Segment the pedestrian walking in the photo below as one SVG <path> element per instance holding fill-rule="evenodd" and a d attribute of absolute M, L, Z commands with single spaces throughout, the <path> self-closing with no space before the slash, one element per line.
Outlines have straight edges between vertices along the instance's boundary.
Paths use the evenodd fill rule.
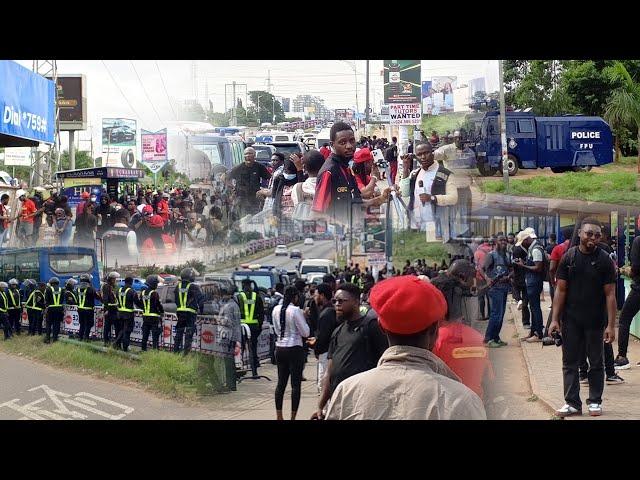
<path fill-rule="evenodd" d="M 295 420 L 300 402 L 302 377 L 305 361 L 305 355 L 303 347 L 304 339 L 310 336 L 310 330 L 301 309 L 297 305 L 300 295 L 299 291 L 294 286 L 290 286 L 285 289 L 283 302 L 273 309 L 274 328 L 277 336 L 275 357 L 278 373 L 278 381 L 275 393 L 276 415 L 278 420 L 283 420 L 283 399 L 287 383 L 291 376 L 292 402 L 291 420 Z"/>
<path fill-rule="evenodd" d="M 602 414 L 602 394 L 604 389 L 603 342 L 612 343 L 615 339 L 616 300 L 615 295 L 615 270 L 608 254 L 596 245 L 602 235 L 600 223 L 596 220 L 587 218 L 582 221 L 578 233 L 580 241 L 579 246 L 570 248 L 561 259 L 556 276 L 557 284 L 554 301 L 552 321 L 549 328 L 550 335 L 561 333 L 562 342 L 564 395 L 566 404 L 557 411 L 557 415 L 563 417 L 582 414 L 582 404 L 580 398 L 579 367 L 585 351 L 590 365 L 588 374 L 589 394 L 587 400 L 589 415 L 598 416 Z"/>

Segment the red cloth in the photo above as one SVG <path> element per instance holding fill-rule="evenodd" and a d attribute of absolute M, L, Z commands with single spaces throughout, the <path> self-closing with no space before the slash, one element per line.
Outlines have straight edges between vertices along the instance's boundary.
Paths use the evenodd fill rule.
<path fill-rule="evenodd" d="M 359 163 L 364 163 L 368 161 L 372 161 L 374 160 L 373 156 L 371 152 L 368 148 L 361 148 L 361 149 L 357 151 L 354 155 L 354 163 L 358 164 Z"/>
<path fill-rule="evenodd" d="M 479 280 L 483 280 L 484 278 L 480 273 L 483 266 L 486 255 L 492 251 L 492 246 L 485 242 L 479 246 L 474 254 L 474 260 L 476 267 L 477 272 L 476 277 Z"/>
<path fill-rule="evenodd" d="M 312 210 L 318 212 L 326 212 L 331 201 L 331 172 L 327 170 L 321 174 L 317 181 L 316 190 L 313 201 Z"/>
<path fill-rule="evenodd" d="M 78 216 L 82 214 L 83 212 L 87 202 L 85 201 L 83 201 L 79 203 L 76 209 L 76 216 Z"/>
<path fill-rule="evenodd" d="M 559 262 L 564 254 L 568 249 L 570 244 L 570 240 L 566 240 L 561 244 L 557 245 L 553 248 L 550 256 L 550 260 L 555 260 L 553 261 Z"/>
<path fill-rule="evenodd" d="M 21 222 L 30 223 L 34 223 L 34 217 L 26 218 L 28 214 L 29 215 L 37 211 L 35 204 L 31 199 L 27 199 L 22 203 L 20 219 Z"/>
<path fill-rule="evenodd" d="M 331 155 L 331 151 L 329 148 L 325 147 L 321 147 L 319 150 L 319 151 L 323 156 L 325 160 Z"/>
<path fill-rule="evenodd" d="M 369 175 L 366 176 L 366 183 L 363 183 L 359 175 L 354 175 L 358 189 L 361 191 L 368 185 L 371 180 L 371 176 Z"/>
<path fill-rule="evenodd" d="M 401 335 L 409 335 L 424 331 L 432 325 L 444 319 L 447 311 L 447 303 L 442 293 L 434 286 L 414 276 L 399 276 L 384 280 L 376 284 L 371 290 L 369 298 L 370 305 L 378 315 L 379 323 L 386 331 Z"/>
<path fill-rule="evenodd" d="M 459 322 L 450 322 L 446 321 L 441 323 L 438 332 L 438 338 L 432 352 L 445 362 L 460 378 L 463 384 L 467 386 L 482 398 L 484 393 L 482 383 L 485 376 L 488 381 L 493 381 L 495 377 L 491 363 L 489 359 L 488 351 L 483 342 L 483 336 L 476 330 Z"/>
<path fill-rule="evenodd" d="M 392 183 L 395 183 L 395 179 L 397 174 L 398 167 L 398 163 L 397 161 L 395 162 L 390 162 L 391 180 Z"/>
<path fill-rule="evenodd" d="M 166 223 L 169 219 L 169 206 L 167 201 L 163 200 L 162 200 L 158 202 L 157 209 L 157 214 L 161 216 Z"/>
<path fill-rule="evenodd" d="M 152 228 L 163 228 L 165 223 L 163 219 L 160 215 L 154 215 L 149 218 L 148 226 Z"/>

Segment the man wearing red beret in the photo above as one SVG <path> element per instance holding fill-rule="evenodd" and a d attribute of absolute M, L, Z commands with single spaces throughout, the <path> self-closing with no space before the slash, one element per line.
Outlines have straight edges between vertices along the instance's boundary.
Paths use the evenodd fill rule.
<path fill-rule="evenodd" d="M 326 415 L 326 419 L 403 420 L 487 419 L 482 401 L 473 391 L 466 387 L 444 362 L 431 352 L 436 342 L 439 322 L 445 319 L 447 304 L 443 295 L 436 287 L 413 276 L 401 276 L 379 282 L 371 291 L 370 300 L 373 309 L 377 312 L 381 328 L 386 333 L 390 346 L 381 357 L 376 368 L 350 377 L 339 384 L 332 397 Z"/>

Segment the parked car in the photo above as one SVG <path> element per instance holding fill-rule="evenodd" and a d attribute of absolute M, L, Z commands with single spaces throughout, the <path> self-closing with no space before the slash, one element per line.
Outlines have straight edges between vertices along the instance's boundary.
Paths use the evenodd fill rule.
<path fill-rule="evenodd" d="M 147 288 L 147 283 L 146 285 L 145 279 L 135 277 L 134 280 L 133 285 L 133 289 L 137 292 L 143 290 Z M 121 287 L 125 286 L 124 285 L 124 279 L 121 279 L 118 284 Z"/>
<path fill-rule="evenodd" d="M 253 144 L 252 146 L 256 151 L 256 161 L 257 161 L 266 167 L 270 166 L 271 161 L 271 157 L 276 151 L 276 147 L 272 145 L 260 144 Z"/>
<path fill-rule="evenodd" d="M 323 279 L 325 275 L 324 273 L 319 273 L 315 272 L 317 273 L 309 273 L 306 278 L 306 283 L 319 285 L 319 284 L 323 283 Z"/>
<path fill-rule="evenodd" d="M 126 126 L 122 126 L 111 129 L 110 136 L 110 142 L 116 143 L 134 140 L 135 138 L 135 131 Z"/>
<path fill-rule="evenodd" d="M 314 245 L 314 239 L 310 237 L 308 237 L 304 239 L 304 245 Z"/>
<path fill-rule="evenodd" d="M 286 245 L 277 245 L 275 249 L 274 254 L 275 256 L 284 255 L 288 255 L 288 250 Z"/>
<path fill-rule="evenodd" d="M 290 155 L 294 153 L 298 153 L 302 156 L 309 149 L 304 143 L 300 142 L 295 142 L 291 141 L 289 142 L 271 142 L 268 144 L 275 147 L 277 151 L 283 153 L 285 156 L 285 158 L 289 158 Z"/>
<path fill-rule="evenodd" d="M 292 249 L 289 255 L 290 258 L 297 258 L 302 259 L 302 253 L 301 251 L 297 249 Z"/>

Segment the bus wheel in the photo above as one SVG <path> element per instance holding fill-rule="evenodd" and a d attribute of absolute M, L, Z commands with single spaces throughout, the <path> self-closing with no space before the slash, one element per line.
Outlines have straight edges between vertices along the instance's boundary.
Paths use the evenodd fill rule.
<path fill-rule="evenodd" d="M 592 168 L 592 166 L 575 166 L 577 167 L 573 167 L 573 171 L 576 172 L 589 172 Z"/>
<path fill-rule="evenodd" d="M 515 176 L 517 173 L 519 169 L 517 158 L 511 154 L 508 155 L 507 163 L 507 167 L 509 176 Z M 500 169 L 501 173 L 503 171 L 502 164 Z"/>
<path fill-rule="evenodd" d="M 494 176 L 497 171 L 497 169 L 492 167 L 487 164 L 487 162 L 482 161 L 477 164 L 479 172 L 481 175 L 487 177 Z"/>

